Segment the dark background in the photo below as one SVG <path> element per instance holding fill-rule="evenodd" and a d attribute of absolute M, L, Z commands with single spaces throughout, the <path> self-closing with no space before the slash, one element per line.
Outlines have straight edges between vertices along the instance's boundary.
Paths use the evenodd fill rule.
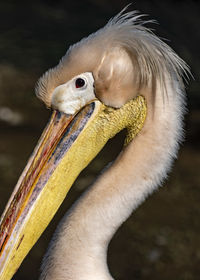
<path fill-rule="evenodd" d="M 200 177 L 199 173 L 200 159 L 199 131 L 200 117 L 200 86 L 199 82 L 200 66 L 199 46 L 200 38 L 200 1 L 156 1 L 135 0 L 129 9 L 136 9 L 145 14 L 149 15 L 146 19 L 155 19 L 160 24 L 148 24 L 159 37 L 168 39 L 167 43 L 190 65 L 194 78 L 186 86 L 188 95 L 188 112 L 186 116 L 186 138 L 168 181 L 141 206 L 135 212 L 116 234 L 109 247 L 108 261 L 111 272 L 115 279 L 140 280 L 144 279 L 165 280 L 190 280 L 199 279 L 200 271 L 200 192 L 199 187 Z M 46 1 L 13 1 L 5 0 L 0 2 L 0 183 L 0 210 L 2 211 L 21 172 L 50 114 L 41 102 L 37 100 L 34 94 L 34 85 L 41 74 L 50 67 L 54 66 L 65 53 L 68 47 L 102 26 L 130 2 L 125 0 L 117 1 L 112 0 Z M 57 223 L 72 203 L 93 180 L 104 166 L 116 156 L 122 145 L 123 136 L 119 135 L 107 145 L 97 158 L 81 175 L 70 192 L 68 198 L 64 203 L 49 227 L 29 254 L 14 278 L 16 280 L 37 279 L 42 256 L 46 249 L 48 243 Z"/>

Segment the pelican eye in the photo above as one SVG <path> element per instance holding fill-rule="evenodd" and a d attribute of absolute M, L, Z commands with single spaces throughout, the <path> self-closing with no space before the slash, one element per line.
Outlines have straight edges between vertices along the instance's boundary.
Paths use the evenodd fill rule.
<path fill-rule="evenodd" d="M 86 83 L 84 79 L 82 78 L 77 78 L 75 81 L 75 86 L 76 88 L 80 88 L 84 87 Z"/>

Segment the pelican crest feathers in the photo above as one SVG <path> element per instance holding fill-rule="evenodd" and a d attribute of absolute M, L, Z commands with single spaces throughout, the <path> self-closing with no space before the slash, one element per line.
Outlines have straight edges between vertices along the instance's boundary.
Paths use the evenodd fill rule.
<path fill-rule="evenodd" d="M 39 80 L 36 89 L 37 96 L 49 107 L 51 103 L 51 96 L 53 91 L 57 86 L 66 82 L 78 74 L 89 71 L 93 73 L 95 80 L 95 86 L 97 97 L 101 100 L 106 103 L 104 96 L 108 96 L 109 92 L 115 92 L 118 102 L 114 100 L 107 104 L 115 107 L 119 107 L 129 100 L 133 98 L 133 88 L 136 96 L 140 89 L 147 87 L 151 89 L 152 96 L 154 94 L 157 81 L 165 88 L 165 83 L 166 75 L 182 84 L 182 76 L 188 76 L 189 70 L 186 64 L 171 48 L 154 34 L 151 29 L 144 26 L 152 20 L 146 21 L 142 20 L 143 15 L 135 11 L 124 13 L 126 8 L 108 22 L 104 27 L 75 44 L 70 47 L 64 57 L 62 58 L 57 66 L 47 71 Z M 120 100 L 120 96 L 123 96 L 124 91 L 124 99 Z M 164 89 L 162 93 L 167 93 Z"/>

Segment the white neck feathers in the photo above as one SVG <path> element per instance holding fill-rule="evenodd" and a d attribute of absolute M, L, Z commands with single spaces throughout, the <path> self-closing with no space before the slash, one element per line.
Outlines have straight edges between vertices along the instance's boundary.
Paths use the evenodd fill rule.
<path fill-rule="evenodd" d="M 146 95 L 148 112 L 144 127 L 137 137 L 122 151 L 114 163 L 99 177 L 95 183 L 78 201 L 62 220 L 57 229 L 43 263 L 41 279 L 50 280 L 108 280 L 112 279 L 109 273 L 106 260 L 107 256 L 107 247 L 113 235 L 120 226 L 129 216 L 132 212 L 154 189 L 158 187 L 166 176 L 171 166 L 172 160 L 176 156 L 178 148 L 178 144 L 182 137 L 182 117 L 184 109 L 184 101 L 177 82 L 171 80 L 166 82 L 167 94 L 163 102 L 163 87 L 158 85 L 153 106 L 154 110 L 149 106 L 150 102 L 150 95 Z"/>

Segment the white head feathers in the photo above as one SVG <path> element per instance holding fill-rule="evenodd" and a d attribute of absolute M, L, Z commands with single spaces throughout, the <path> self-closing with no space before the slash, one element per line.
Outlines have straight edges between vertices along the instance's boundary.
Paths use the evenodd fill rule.
<path fill-rule="evenodd" d="M 101 29 L 71 46 L 65 55 L 56 67 L 49 70 L 39 80 L 36 90 L 37 96 L 44 101 L 47 106 L 50 106 L 52 93 L 57 86 L 65 83 L 77 75 L 86 72 L 92 72 L 94 78 L 95 93 L 98 98 L 108 105 L 119 107 L 137 95 L 140 90 L 148 87 L 153 95 L 157 81 L 165 87 L 165 81 L 166 75 L 173 80 L 177 80 L 182 84 L 182 75 L 188 72 L 188 68 L 184 61 L 166 44 L 153 34 L 152 31 L 144 26 L 147 22 L 141 20 L 142 15 L 138 15 L 136 11 L 125 13 L 124 10 L 112 19 Z"/>

